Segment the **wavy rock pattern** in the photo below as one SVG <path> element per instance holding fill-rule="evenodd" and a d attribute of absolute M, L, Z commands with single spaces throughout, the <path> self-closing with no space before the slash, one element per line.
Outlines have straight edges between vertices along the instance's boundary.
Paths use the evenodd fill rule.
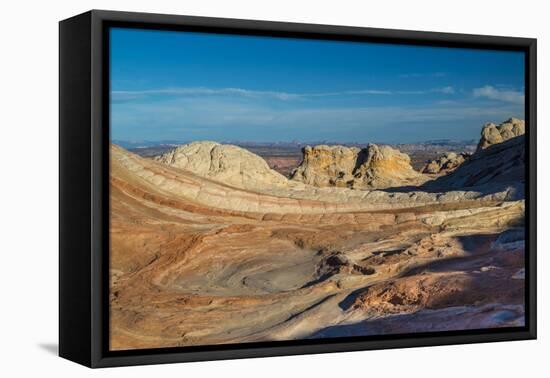
<path fill-rule="evenodd" d="M 210 150 L 206 165 L 188 154 L 189 147 L 155 160 L 144 159 L 115 146 L 111 146 L 110 348 L 115 350 L 387 333 L 490 327 L 521 325 L 523 321 L 523 267 L 524 245 L 523 241 L 524 203 L 514 185 L 502 186 L 498 191 L 476 190 L 409 191 L 405 192 L 340 188 L 320 188 L 274 176 L 255 158 L 236 169 L 224 165 L 222 156 L 248 156 L 230 148 L 212 154 L 215 147 L 193 146 L 201 156 Z M 491 147 L 482 152 L 491 160 Z"/>

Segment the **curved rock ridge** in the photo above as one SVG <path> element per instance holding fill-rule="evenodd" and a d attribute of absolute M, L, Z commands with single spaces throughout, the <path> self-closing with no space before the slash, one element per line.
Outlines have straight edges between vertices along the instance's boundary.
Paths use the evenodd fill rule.
<path fill-rule="evenodd" d="M 389 146 L 379 146 L 375 144 L 370 144 L 364 149 L 353 147 L 318 145 L 313 147 L 308 146 L 303 149 L 303 161 L 295 170 L 292 175 L 292 180 L 298 181 L 318 187 L 342 187 L 366 189 L 381 189 L 391 187 L 414 185 L 422 184 L 427 178 L 414 170 L 411 165 L 409 156 Z"/>
<path fill-rule="evenodd" d="M 233 145 L 229 145 L 208 141 L 199 141 L 180 146 L 154 159 L 159 162 L 170 166 L 187 170 L 201 176 L 239 188 L 248 189 L 255 189 L 259 187 L 288 186 L 288 180 L 282 175 L 270 168 L 264 159 L 243 148 Z"/>
<path fill-rule="evenodd" d="M 156 161 L 138 156 L 116 146 L 110 146 L 110 224 L 109 273 L 110 349 L 117 350 L 223 344 L 378 334 L 442 331 L 522 326 L 524 317 L 524 227 L 525 201 L 507 201 L 508 191 L 485 195 L 477 191 L 419 192 L 398 192 L 330 187 L 320 188 L 300 183 L 300 190 L 278 185 L 271 188 L 243 189 Z M 509 141 L 486 149 L 483 153 L 505 146 Z"/>
<path fill-rule="evenodd" d="M 430 161 L 422 168 L 421 172 L 427 174 L 439 174 L 448 173 L 456 169 L 460 165 L 466 161 L 471 155 L 467 153 L 462 153 L 448 152 L 435 159 Z"/>
<path fill-rule="evenodd" d="M 364 190 L 360 191 L 344 188 L 318 188 L 303 184 L 298 188 L 285 187 L 257 188 L 253 190 L 236 188 L 195 174 L 187 170 L 176 168 L 153 160 L 142 158 L 112 144 L 111 149 L 111 180 L 129 183 L 141 192 L 147 192 L 149 197 L 161 202 L 180 201 L 215 209 L 245 213 L 276 214 L 324 214 L 363 211 L 374 211 L 388 209 L 402 209 L 423 206 L 469 202 L 506 201 L 515 197 L 511 188 L 503 188 L 500 192 L 487 194 L 475 190 L 467 191 L 448 191 L 444 193 L 418 191 L 414 192 L 388 192 L 377 190 Z"/>
<path fill-rule="evenodd" d="M 517 191 L 514 197 L 519 198 L 524 198 L 523 188 L 525 177 L 525 136 L 521 135 L 512 138 L 500 143 L 491 145 L 474 153 L 468 160 L 452 172 L 425 184 L 424 188 L 436 190 L 451 190 L 459 188 L 464 188 L 475 187 L 483 191 L 480 187 L 486 187 L 487 190 L 498 191 L 506 186 L 515 185 Z"/>
<path fill-rule="evenodd" d="M 497 144 L 524 134 L 525 132 L 525 121 L 513 117 L 498 125 L 492 123 L 488 123 L 484 125 L 481 132 L 481 137 L 477 149 L 478 152 L 492 145 Z"/>

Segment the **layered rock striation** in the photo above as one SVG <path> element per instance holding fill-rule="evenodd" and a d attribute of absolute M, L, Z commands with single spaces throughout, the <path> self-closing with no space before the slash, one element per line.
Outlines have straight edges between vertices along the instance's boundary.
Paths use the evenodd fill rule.
<path fill-rule="evenodd" d="M 110 348 L 114 350 L 302 339 L 312 337 L 393 333 L 429 332 L 436 323 L 441 330 L 453 330 L 459 320 L 461 329 L 521 326 L 523 319 L 523 231 L 524 201 L 509 201 L 506 192 L 484 196 L 475 191 L 415 192 L 397 192 L 340 188 L 320 188 L 303 184 L 300 190 L 281 187 L 263 190 L 242 189 L 178 168 L 138 156 L 113 145 L 110 154 L 110 318 Z M 403 322 L 393 316 L 411 316 L 410 321 Z"/>
<path fill-rule="evenodd" d="M 222 344 L 327 337 L 355 336 L 524 326 L 525 203 L 520 189 L 524 184 L 525 137 L 521 135 L 483 148 L 448 174 L 416 189 L 348 189 L 347 178 L 352 187 L 416 181 L 407 156 L 391 149 L 372 145 L 363 150 L 343 147 L 312 148 L 300 174 L 320 186 L 286 178 L 268 169 L 262 159 L 241 149 L 206 141 L 183 146 L 154 160 L 140 157 L 114 145 L 110 149 L 110 200 L 109 301 L 110 349 L 116 350 Z M 342 175 L 346 188 L 328 180 Z"/>
<path fill-rule="evenodd" d="M 332 218 L 326 214 L 339 214 L 347 212 L 387 209 L 394 209 L 462 202 L 467 203 L 480 203 L 508 200 L 509 194 L 506 189 L 489 195 L 472 190 L 466 191 L 459 190 L 436 193 L 418 191 L 414 192 L 391 193 L 380 190 L 354 190 L 346 188 L 318 188 L 314 186 L 297 183 L 287 180 L 289 185 L 260 187 L 263 182 L 257 183 L 252 175 L 242 185 L 254 189 L 238 188 L 225 182 L 202 176 L 187 170 L 170 166 L 160 162 L 140 157 L 112 144 L 111 149 L 111 180 L 136 183 L 132 187 L 139 193 L 147 193 L 150 198 L 162 203 L 185 203 L 184 208 L 188 208 L 192 205 L 211 209 L 224 214 L 245 214 L 256 217 L 277 217 L 281 214 L 318 215 L 326 219 Z"/>

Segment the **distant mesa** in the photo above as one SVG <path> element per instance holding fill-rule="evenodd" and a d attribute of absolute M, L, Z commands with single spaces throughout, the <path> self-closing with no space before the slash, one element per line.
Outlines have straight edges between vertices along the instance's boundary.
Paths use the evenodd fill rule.
<path fill-rule="evenodd" d="M 511 118 L 497 126 L 493 123 L 488 123 L 484 125 L 481 134 L 481 138 L 478 145 L 477 150 L 478 151 L 482 150 L 492 145 L 500 143 L 524 134 L 525 132 L 525 121 L 515 118 Z"/>
<path fill-rule="evenodd" d="M 472 154 L 466 153 L 462 153 L 448 152 L 435 159 L 429 162 L 421 169 L 421 172 L 427 174 L 446 174 L 456 169 L 460 165 L 466 161 Z"/>
<path fill-rule="evenodd" d="M 303 161 L 292 174 L 292 180 L 319 187 L 345 187 L 357 189 L 380 189 L 397 186 L 418 185 L 424 182 L 426 178 L 412 168 L 409 156 L 391 147 L 370 144 L 365 148 L 320 145 L 312 147 L 308 146 L 303 149 Z"/>
<path fill-rule="evenodd" d="M 269 168 L 267 162 L 262 158 L 241 147 L 208 141 L 201 141 L 182 145 L 153 159 L 159 162 L 177 168 L 183 169 L 203 177 L 242 189 L 255 189 L 276 186 L 285 186 L 288 180 L 284 176 Z"/>

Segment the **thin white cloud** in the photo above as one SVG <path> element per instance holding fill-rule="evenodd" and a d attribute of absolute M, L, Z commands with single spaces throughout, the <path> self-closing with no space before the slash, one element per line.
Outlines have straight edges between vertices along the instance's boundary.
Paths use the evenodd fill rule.
<path fill-rule="evenodd" d="M 112 91 L 112 95 L 117 99 L 135 99 L 157 95 L 179 95 L 183 96 L 188 95 L 236 95 L 244 97 L 260 98 L 261 97 L 271 97 L 283 100 L 287 100 L 301 96 L 299 95 L 285 92 L 269 91 L 262 91 L 250 90 L 239 88 L 216 88 L 194 87 L 184 88 L 167 88 L 132 91 Z"/>
<path fill-rule="evenodd" d="M 455 93 L 455 89 L 451 86 L 445 86 L 447 87 L 439 88 L 439 92 L 445 94 L 453 94 Z"/>
<path fill-rule="evenodd" d="M 167 101 L 140 103 L 121 103 L 114 106 L 111 113 L 114 136 L 118 139 L 128 139 L 128 135 L 143 139 L 199 139 L 216 138 L 220 140 L 266 138 L 270 140 L 284 140 L 290 134 L 301 140 L 329 139 L 341 135 L 344 140 L 351 140 L 355 136 L 362 140 L 405 140 L 472 136 L 476 138 L 483 123 L 490 122 L 500 122 L 513 116 L 523 118 L 523 106 L 508 103 L 504 103 L 489 107 L 468 101 L 439 104 L 428 106 L 396 106 L 322 107 L 312 103 L 298 109 L 275 106 L 265 103 L 251 102 L 232 97 L 228 98 L 214 98 L 202 97 L 183 97 Z M 456 125 L 470 125 L 469 132 Z M 413 123 L 423 125 L 419 128 L 410 127 Z"/>
<path fill-rule="evenodd" d="M 447 75 L 445 72 L 434 72 L 430 73 L 408 73 L 400 74 L 399 77 L 402 78 L 418 78 L 429 77 L 433 77 L 437 78 L 444 77 Z"/>
<path fill-rule="evenodd" d="M 329 92 L 297 93 L 281 91 L 272 91 L 252 90 L 240 88 L 217 88 L 195 87 L 165 88 L 133 91 L 125 90 L 116 90 L 111 92 L 113 100 L 119 102 L 146 98 L 152 96 L 164 95 L 173 96 L 201 96 L 230 95 L 248 98 L 270 98 L 285 101 L 298 99 L 345 96 L 356 95 L 423 95 L 431 93 L 454 94 L 456 90 L 451 86 L 439 88 L 433 88 L 425 90 L 394 90 L 364 89 Z"/>
<path fill-rule="evenodd" d="M 496 100 L 506 102 L 517 104 L 524 104 L 524 93 L 517 91 L 505 89 L 499 89 L 489 85 L 474 89 L 473 92 L 474 97 L 484 97 L 492 100 Z"/>

